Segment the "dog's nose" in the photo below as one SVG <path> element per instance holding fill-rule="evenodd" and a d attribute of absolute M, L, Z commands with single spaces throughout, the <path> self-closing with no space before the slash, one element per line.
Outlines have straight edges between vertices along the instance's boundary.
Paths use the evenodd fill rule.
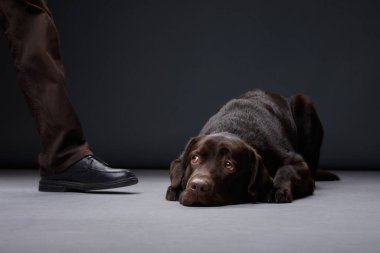
<path fill-rule="evenodd" d="M 195 178 L 191 180 L 189 187 L 191 190 L 197 192 L 198 194 L 205 193 L 209 191 L 209 185 L 207 181 L 203 179 L 199 178 Z"/>

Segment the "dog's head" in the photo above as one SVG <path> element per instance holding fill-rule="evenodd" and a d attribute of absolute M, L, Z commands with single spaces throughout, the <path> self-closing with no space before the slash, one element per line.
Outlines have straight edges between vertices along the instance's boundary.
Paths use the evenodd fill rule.
<path fill-rule="evenodd" d="M 265 200 L 266 196 L 272 185 L 272 180 L 264 166 L 261 158 L 254 149 L 241 139 L 233 134 L 225 133 L 220 133 L 195 137 L 190 139 L 180 159 L 174 160 L 171 165 L 170 171 L 171 185 L 168 189 L 166 197 L 169 200 L 179 200 L 182 205 L 189 206 L 211 206 L 261 201 Z"/>

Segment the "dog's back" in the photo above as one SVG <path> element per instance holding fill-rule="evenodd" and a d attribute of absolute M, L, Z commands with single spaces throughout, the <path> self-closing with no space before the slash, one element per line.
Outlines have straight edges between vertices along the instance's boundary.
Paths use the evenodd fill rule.
<path fill-rule="evenodd" d="M 274 174 L 276 169 L 286 157 L 288 152 L 295 152 L 297 148 L 297 126 L 292 114 L 292 109 L 288 98 L 275 94 L 258 90 L 254 90 L 248 92 L 237 98 L 231 100 L 226 104 L 214 115 L 209 120 L 200 132 L 200 135 L 204 135 L 221 132 L 228 132 L 237 135 L 257 150 L 263 158 L 265 164 L 271 173 Z"/>

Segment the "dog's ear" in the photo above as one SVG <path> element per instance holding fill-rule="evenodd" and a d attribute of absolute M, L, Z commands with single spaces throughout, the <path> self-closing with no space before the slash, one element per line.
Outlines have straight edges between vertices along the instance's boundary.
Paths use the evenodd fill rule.
<path fill-rule="evenodd" d="M 251 176 L 248 187 L 248 191 L 250 195 L 252 202 L 267 202 L 271 190 L 273 186 L 273 180 L 270 176 L 262 160 L 261 156 L 257 153 L 255 149 L 249 147 L 251 155 L 251 159 L 252 163 L 251 168 Z"/>
<path fill-rule="evenodd" d="M 172 201 L 177 201 L 181 192 L 184 190 L 182 186 L 182 182 L 184 179 L 185 174 L 188 163 L 189 152 L 191 151 L 194 145 L 198 141 L 200 137 L 198 136 L 199 137 L 194 137 L 189 140 L 187 144 L 183 153 L 181 154 L 179 158 L 172 161 L 170 167 L 170 176 L 171 184 L 168 188 L 166 194 L 166 199 Z"/>
<path fill-rule="evenodd" d="M 166 199 L 170 201 L 177 201 L 179 197 L 181 190 L 180 188 L 182 179 L 184 174 L 184 171 L 181 166 L 182 162 L 180 158 L 179 158 L 172 161 L 170 167 L 170 176 L 171 184 L 168 188 L 166 194 Z"/>

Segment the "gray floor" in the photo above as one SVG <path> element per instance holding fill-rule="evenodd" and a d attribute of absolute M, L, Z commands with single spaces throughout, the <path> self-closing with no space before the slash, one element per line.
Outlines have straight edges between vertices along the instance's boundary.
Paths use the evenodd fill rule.
<path fill-rule="evenodd" d="M 289 204 L 250 204 L 210 208 L 194 208 L 184 207 L 175 202 L 164 201 L 164 193 L 169 182 L 166 171 L 136 171 L 141 180 L 138 185 L 107 192 L 89 193 L 42 193 L 37 191 L 38 175 L 36 171 L 18 170 L 0 170 L 0 253 L 23 252 L 33 253 L 54 252 L 167 252 L 256 252 L 260 253 L 315 252 L 355 253 L 380 252 L 380 172 L 336 172 L 343 179 L 339 182 L 318 182 L 315 195 Z"/>

